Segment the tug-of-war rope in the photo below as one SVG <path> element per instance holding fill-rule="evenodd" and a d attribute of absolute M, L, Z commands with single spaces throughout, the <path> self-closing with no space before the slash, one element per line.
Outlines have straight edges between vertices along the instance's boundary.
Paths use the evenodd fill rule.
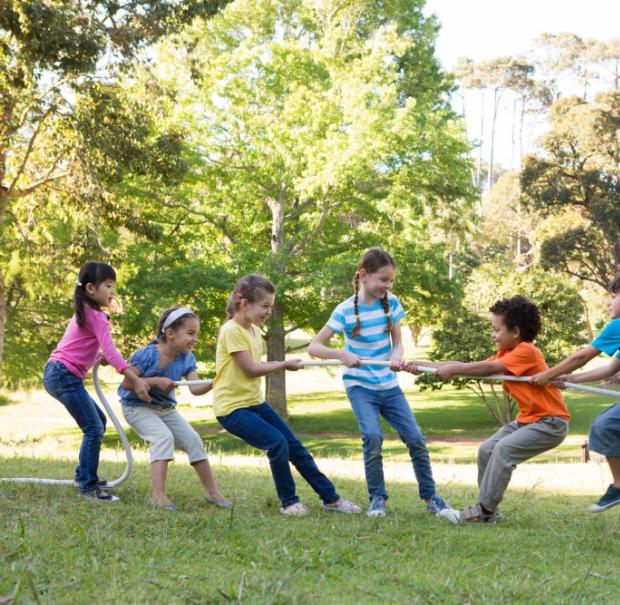
<path fill-rule="evenodd" d="M 111 488 L 117 487 L 128 479 L 131 473 L 133 461 L 130 443 L 123 427 L 109 403 L 100 385 L 98 374 L 99 362 L 93 368 L 93 382 L 97 395 L 114 426 L 118 432 L 126 457 L 126 467 L 119 479 L 108 481 L 106 487 Z M 74 485 L 74 480 L 36 478 L 0 478 L 0 482 L 30 483 L 50 485 Z M 620 397 L 620 392 L 617 391 L 568 382 L 563 382 L 564 386 L 568 388 L 613 397 Z M 531 378 L 526 376 L 500 375 L 492 375 L 490 376 L 468 376 L 475 379 L 494 381 L 506 381 L 529 382 Z M 303 360 L 302 367 L 314 367 L 339 366 L 344 364 L 338 360 Z M 176 386 L 186 386 L 211 384 L 213 380 L 186 380 L 174 382 Z M 390 362 L 386 360 L 371 360 L 362 359 L 361 365 L 389 366 Z M 437 368 L 417 365 L 419 371 L 429 373 L 437 373 Z"/>

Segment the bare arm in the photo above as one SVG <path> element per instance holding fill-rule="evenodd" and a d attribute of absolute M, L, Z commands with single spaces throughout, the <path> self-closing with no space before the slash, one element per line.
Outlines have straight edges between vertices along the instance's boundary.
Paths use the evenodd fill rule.
<path fill-rule="evenodd" d="M 234 361 L 243 371 L 250 378 L 260 377 L 270 375 L 285 370 L 289 370 L 294 371 L 302 368 L 303 364 L 301 360 L 297 359 L 293 359 L 282 361 L 260 362 L 255 362 L 248 350 L 230 353 Z"/>
<path fill-rule="evenodd" d="M 309 354 L 316 357 L 327 359 L 333 359 L 340 360 L 346 367 L 354 367 L 360 365 L 360 357 L 343 349 L 334 349 L 326 345 L 335 333 L 333 330 L 326 325 L 319 331 L 310 344 L 308 348 Z"/>
<path fill-rule="evenodd" d="M 400 324 L 394 323 L 391 329 L 392 352 L 390 356 L 390 369 L 394 371 L 399 371 L 404 369 L 405 363 L 403 358 L 404 354 L 404 349 L 402 341 L 402 333 Z"/>
<path fill-rule="evenodd" d="M 591 345 L 587 345 L 561 362 L 546 371 L 540 372 L 532 376 L 531 382 L 543 386 L 552 380 L 561 375 L 569 373 L 578 368 L 583 366 L 589 361 L 600 354 L 599 350 Z"/>
<path fill-rule="evenodd" d="M 566 382 L 579 383 L 601 380 L 612 376 L 620 371 L 620 358 L 614 357 L 607 365 L 584 372 L 579 373 L 566 376 L 560 376 L 559 379 Z"/>
<path fill-rule="evenodd" d="M 155 386 L 167 391 L 173 390 L 175 387 L 174 381 L 168 378 L 162 377 L 142 377 L 140 371 L 135 366 L 131 366 L 123 372 L 124 376 L 121 386 L 127 390 L 136 392 L 137 395 L 146 402 L 150 402 L 150 395 L 146 400 L 142 397 L 136 388 L 136 379 L 146 385 L 147 393 L 150 387 Z"/>
<path fill-rule="evenodd" d="M 466 362 L 448 362 L 440 364 L 437 370 L 437 375 L 444 379 L 448 379 L 455 375 L 472 376 L 477 376 L 482 377 L 497 374 L 502 374 L 506 372 L 506 368 L 497 360 L 488 360 L 490 361 Z"/>
<path fill-rule="evenodd" d="M 213 381 L 203 385 L 187 385 L 191 393 L 196 396 L 203 395 L 210 391 L 213 387 Z M 195 371 L 187 373 L 187 380 L 200 380 L 199 374 Z"/>

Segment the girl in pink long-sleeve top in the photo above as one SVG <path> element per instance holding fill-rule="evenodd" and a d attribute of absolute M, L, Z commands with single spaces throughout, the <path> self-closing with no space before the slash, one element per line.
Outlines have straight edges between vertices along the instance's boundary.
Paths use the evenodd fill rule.
<path fill-rule="evenodd" d="M 81 494 L 89 498 L 104 501 L 117 501 L 118 497 L 104 491 L 105 482 L 99 479 L 97 474 L 101 442 L 105 431 L 106 417 L 85 389 L 83 379 L 100 356 L 131 381 L 133 391 L 146 402 L 150 401 L 148 386 L 135 370 L 122 356 L 113 343 L 108 318 L 101 308 L 109 306 L 112 300 L 116 278 L 115 271 L 110 265 L 91 261 L 86 263 L 80 270 L 74 293 L 74 313 L 64 334 L 45 366 L 43 383 L 48 393 L 64 405 L 84 434 L 79 454 L 79 462 L 75 472 L 75 482 Z"/>

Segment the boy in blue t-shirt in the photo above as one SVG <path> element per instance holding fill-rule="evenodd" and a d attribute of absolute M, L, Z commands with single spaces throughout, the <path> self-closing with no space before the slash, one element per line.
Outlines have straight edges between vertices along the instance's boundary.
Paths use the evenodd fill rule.
<path fill-rule="evenodd" d="M 554 379 L 566 382 L 579 383 L 607 378 L 620 371 L 620 274 L 610 284 L 611 299 L 609 304 L 611 319 L 594 341 L 553 367 L 532 377 L 532 382 L 542 386 Z M 616 403 L 597 416 L 589 431 L 589 449 L 606 456 L 613 478 L 612 483 L 598 502 L 590 507 L 590 512 L 600 512 L 620 504 L 620 403 Z M 582 366 L 602 352 L 610 356 L 615 355 L 608 365 L 596 369 L 567 376 L 563 375 Z"/>

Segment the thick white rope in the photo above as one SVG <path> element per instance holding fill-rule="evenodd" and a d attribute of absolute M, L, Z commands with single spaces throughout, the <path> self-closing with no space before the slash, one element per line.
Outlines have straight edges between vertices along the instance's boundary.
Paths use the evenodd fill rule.
<path fill-rule="evenodd" d="M 133 458 L 130 445 L 126 434 L 123 427 L 114 412 L 101 388 L 98 377 L 98 372 L 99 362 L 97 362 L 93 368 L 93 383 L 98 396 L 108 416 L 117 430 L 125 452 L 126 458 L 126 468 L 120 477 L 116 480 L 107 482 L 107 487 L 112 488 L 116 487 L 128 479 L 132 469 Z M 52 479 L 40 478 L 0 478 L 0 482 L 29 483 L 48 485 L 75 485 L 73 480 Z"/>
<path fill-rule="evenodd" d="M 582 391 L 620 398 L 620 391 L 589 386 L 575 383 L 565 382 L 564 387 Z M 491 375 L 489 376 L 468 376 L 472 378 L 483 380 L 525 382 L 530 382 L 530 377 L 526 376 L 502 375 Z M 311 360 L 302 360 L 302 367 L 320 367 L 339 366 L 344 365 L 342 361 L 333 359 L 319 360 L 313 359 Z M 202 385 L 211 384 L 214 380 L 194 380 L 192 381 L 177 381 L 174 383 L 178 386 Z M 386 360 L 382 360 L 362 359 L 362 365 L 389 366 L 390 361 Z M 430 373 L 436 373 L 436 368 L 427 366 L 417 365 L 418 371 Z"/>

